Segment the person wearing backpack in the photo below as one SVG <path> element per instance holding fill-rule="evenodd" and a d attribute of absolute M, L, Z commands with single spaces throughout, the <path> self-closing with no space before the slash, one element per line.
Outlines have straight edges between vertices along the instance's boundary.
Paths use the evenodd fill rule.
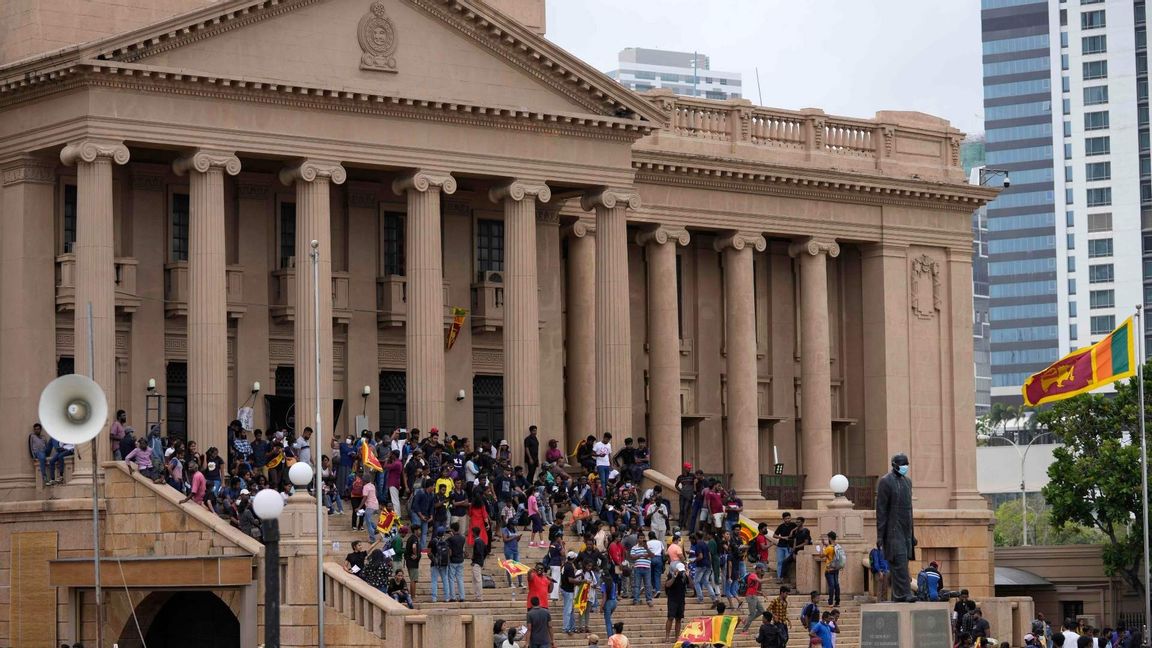
<path fill-rule="evenodd" d="M 428 546 L 431 574 L 432 602 L 436 603 L 438 599 L 438 585 L 443 584 L 445 600 L 451 599 L 452 588 L 449 584 L 450 576 L 449 572 L 450 566 L 451 549 L 444 538 L 444 528 L 437 528 L 433 539 Z"/>
<path fill-rule="evenodd" d="M 764 608 L 760 593 L 766 566 L 762 563 L 757 563 L 752 574 L 748 574 L 741 586 L 749 611 L 749 615 L 740 631 L 746 633 L 754 620 L 761 617 L 764 613 Z"/>
<path fill-rule="evenodd" d="M 824 538 L 825 542 L 822 552 L 822 560 L 824 564 L 824 574 L 828 589 L 828 606 L 833 607 L 839 605 L 841 596 L 840 587 L 840 573 L 846 564 L 846 555 L 844 549 L 836 542 L 837 536 L 836 531 L 828 531 Z"/>
<path fill-rule="evenodd" d="M 800 616 L 800 621 L 803 628 L 806 631 L 810 630 L 811 626 L 820 619 L 819 598 L 819 591 L 813 590 L 810 594 L 810 601 L 802 609 Z"/>

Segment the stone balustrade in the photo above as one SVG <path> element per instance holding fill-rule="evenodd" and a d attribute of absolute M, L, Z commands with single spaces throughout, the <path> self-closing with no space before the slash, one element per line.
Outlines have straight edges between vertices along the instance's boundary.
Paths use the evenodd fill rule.
<path fill-rule="evenodd" d="M 270 311 L 276 320 L 282 322 L 291 322 L 295 320 L 296 300 L 296 268 L 282 268 L 271 272 L 276 281 L 276 287 L 271 304 Z M 332 315 L 334 322 L 344 324 L 351 322 L 352 312 L 349 299 L 350 285 L 350 274 L 346 272 L 339 272 L 333 271 L 331 279 L 332 301 Z M 306 271 L 311 272 L 310 266 Z"/>
<path fill-rule="evenodd" d="M 504 285 L 502 272 L 485 272 L 480 275 L 477 282 L 473 283 L 471 287 L 472 315 L 472 327 L 475 332 L 492 332 L 503 328 L 504 322 Z"/>
<path fill-rule="evenodd" d="M 408 314 L 408 301 L 407 280 L 405 276 L 399 275 L 390 275 L 377 278 L 377 321 L 381 328 L 402 326 L 406 323 Z M 450 286 L 448 282 L 444 280 L 442 297 L 445 308 L 445 325 L 451 324 L 451 313 Z"/>
<path fill-rule="evenodd" d="M 137 270 L 138 262 L 135 258 L 119 257 L 114 260 L 115 291 L 116 307 L 122 313 L 134 313 L 142 302 L 137 291 Z M 76 306 L 76 290 L 77 266 L 75 253 L 65 253 L 56 257 L 56 304 L 59 311 L 73 311 Z"/>
<path fill-rule="evenodd" d="M 190 289 L 188 261 L 180 261 L 165 264 L 165 317 L 186 317 L 188 313 L 188 302 Z M 226 269 L 227 308 L 229 317 L 239 320 L 247 310 L 243 290 L 243 266 L 229 265 Z"/>
<path fill-rule="evenodd" d="M 841 117 L 826 114 L 820 109 L 788 110 L 755 106 L 745 98 L 720 101 L 672 95 L 668 90 L 652 90 L 643 95 L 666 112 L 669 125 L 637 143 L 637 152 L 657 154 L 718 154 L 752 162 L 874 173 L 912 178 L 959 182 L 964 180 L 958 158 L 961 133 L 946 120 L 916 112 L 881 111 L 872 119 Z"/>

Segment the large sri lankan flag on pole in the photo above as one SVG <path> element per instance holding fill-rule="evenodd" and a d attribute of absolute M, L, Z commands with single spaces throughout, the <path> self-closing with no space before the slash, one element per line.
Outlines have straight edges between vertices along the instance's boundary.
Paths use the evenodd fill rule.
<path fill-rule="evenodd" d="M 1134 319 L 1130 317 L 1103 340 L 1089 347 L 1073 351 L 1043 370 L 1029 377 L 1022 387 L 1023 398 L 1026 405 L 1033 406 L 1074 396 L 1135 375 L 1136 369 Z"/>

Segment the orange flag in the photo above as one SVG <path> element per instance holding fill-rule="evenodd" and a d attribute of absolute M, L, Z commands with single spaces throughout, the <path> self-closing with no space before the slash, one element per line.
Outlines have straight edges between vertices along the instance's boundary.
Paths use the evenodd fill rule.
<path fill-rule="evenodd" d="M 383 469 L 376 455 L 371 443 L 366 440 L 361 440 L 360 461 L 362 466 L 369 468 L 377 472 L 383 472 Z"/>

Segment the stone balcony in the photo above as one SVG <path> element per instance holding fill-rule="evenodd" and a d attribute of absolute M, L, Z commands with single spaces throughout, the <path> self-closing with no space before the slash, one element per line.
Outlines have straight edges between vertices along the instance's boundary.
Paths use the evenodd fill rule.
<path fill-rule="evenodd" d="M 117 309 L 123 313 L 134 313 L 142 302 L 137 292 L 137 269 L 138 263 L 136 258 L 115 258 L 115 300 Z M 77 269 L 75 253 L 66 253 L 56 257 L 56 303 L 58 311 L 74 311 L 76 307 L 76 283 Z"/>
<path fill-rule="evenodd" d="M 282 323 L 294 322 L 296 289 L 295 284 L 296 268 L 283 268 L 272 271 L 276 289 L 270 302 L 270 313 L 275 320 Z M 332 303 L 332 317 L 335 324 L 349 324 L 352 319 L 352 310 L 350 304 L 350 275 L 346 272 L 333 272 L 331 277 Z"/>
<path fill-rule="evenodd" d="M 406 277 L 401 275 L 389 275 L 377 278 L 377 318 L 379 326 L 383 328 L 403 326 L 407 321 L 407 290 Z M 450 286 L 448 282 L 444 280 L 442 297 L 445 308 L 445 324 L 451 324 L 451 313 Z"/>
<path fill-rule="evenodd" d="M 165 317 L 186 317 L 188 313 L 189 283 L 189 269 L 186 261 L 165 264 Z M 226 288 L 228 316 L 233 319 L 240 319 L 247 311 L 243 290 L 243 266 L 229 265 L 226 269 Z"/>
<path fill-rule="evenodd" d="M 655 162 L 647 156 L 686 155 L 722 158 L 726 161 L 796 168 L 806 168 L 944 182 L 965 182 L 959 160 L 959 143 L 964 135 L 946 120 L 917 112 L 879 111 L 872 120 L 828 115 L 818 108 L 793 111 L 755 106 L 746 99 L 710 100 L 673 95 L 669 90 L 660 89 L 645 92 L 644 97 L 665 111 L 669 125 L 636 143 L 634 164 L 643 169 Z"/>
<path fill-rule="evenodd" d="M 474 332 L 491 332 L 502 329 L 504 321 L 504 295 L 503 272 L 490 271 L 480 273 L 471 288 L 472 328 Z"/>

